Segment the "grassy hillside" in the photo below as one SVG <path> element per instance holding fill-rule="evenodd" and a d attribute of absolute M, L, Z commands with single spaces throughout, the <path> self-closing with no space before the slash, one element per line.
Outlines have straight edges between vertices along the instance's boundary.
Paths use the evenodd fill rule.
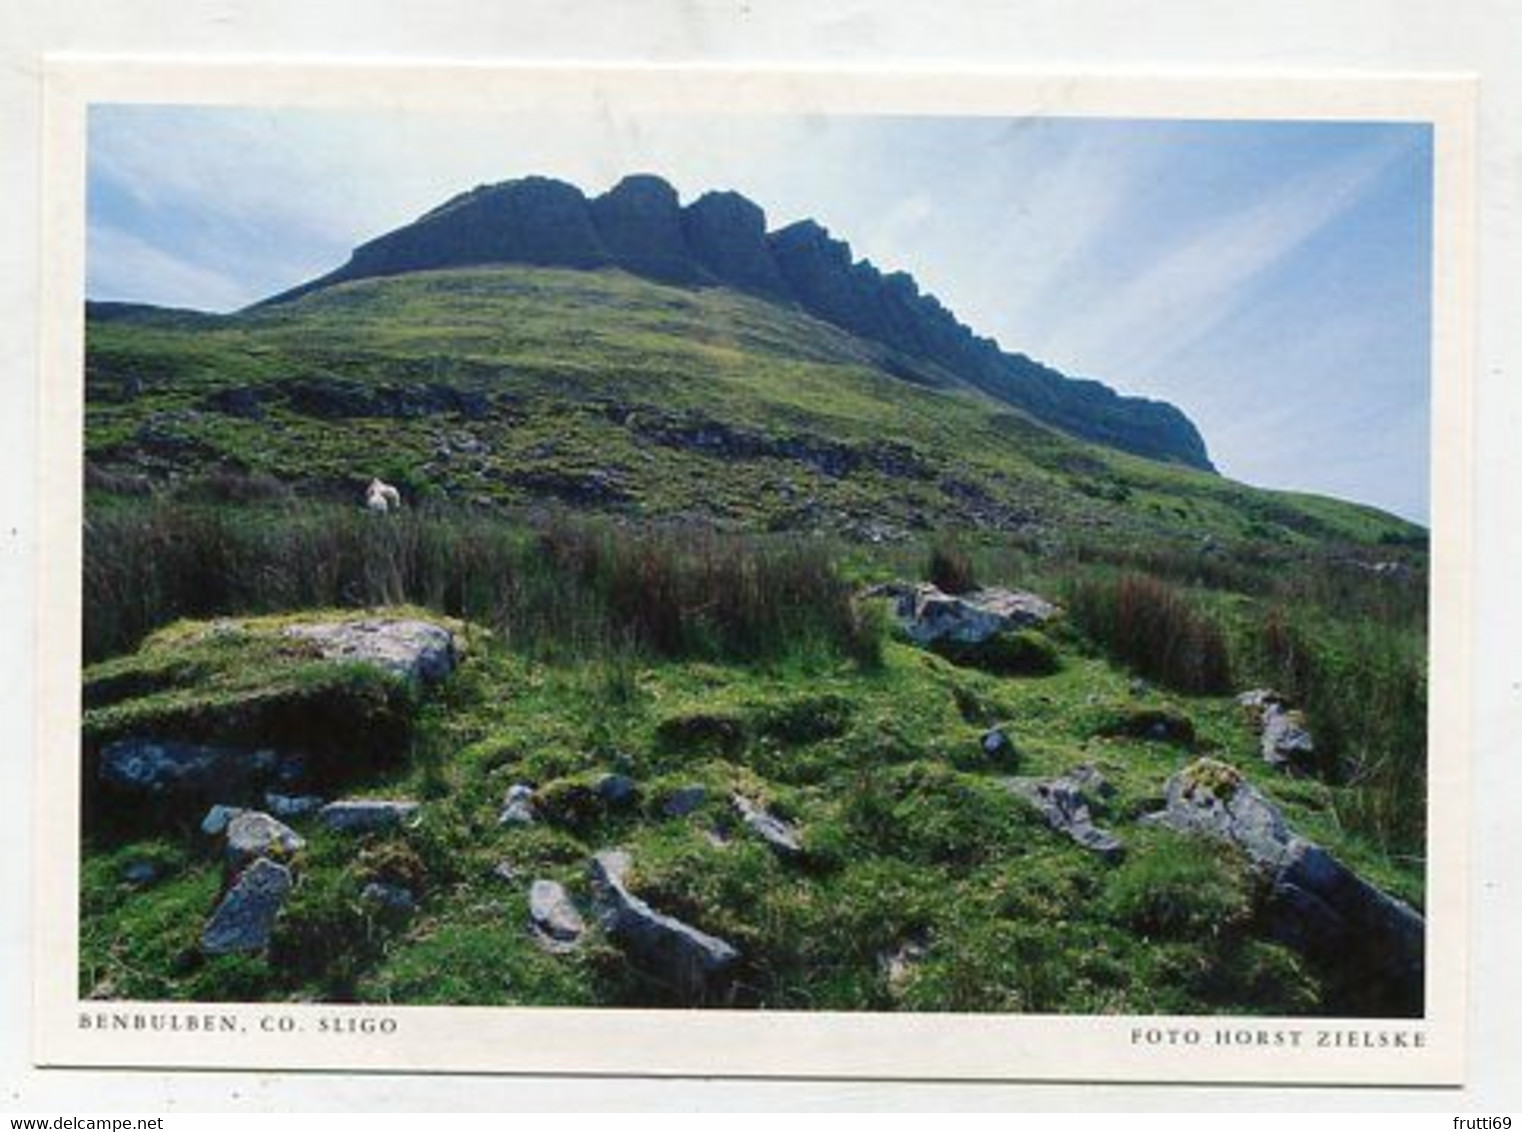
<path fill-rule="evenodd" d="M 84 725 L 86 803 L 79 989 L 88 997 L 645 1006 L 694 1004 L 643 966 L 597 916 L 588 860 L 612 848 L 630 853 L 629 890 L 663 913 L 730 943 L 739 954 L 724 1004 L 755 1008 L 1169 1013 L 1366 1014 L 1419 1011 L 1282 932 L 1272 884 L 1235 849 L 1148 823 L 1173 777 L 1202 758 L 1225 790 L 1251 786 L 1363 879 L 1419 910 L 1425 898 L 1426 534 L 1369 507 L 1256 489 L 1071 440 L 955 382 L 796 312 L 728 292 L 664 287 L 615 272 L 479 268 L 350 283 L 233 316 L 101 307 L 88 320 Z M 123 801 L 96 770 L 109 743 L 145 739 L 300 757 L 321 796 L 416 799 L 418 821 L 356 837 L 331 831 L 310 811 L 288 817 L 305 845 L 274 855 L 295 879 L 262 950 L 209 954 L 200 933 L 236 873 L 200 822 L 206 803 Z M 916 646 L 871 587 L 927 578 L 949 592 L 1019 586 L 1061 607 L 1044 626 L 998 637 L 996 650 Z M 457 671 L 436 687 L 416 688 L 366 664 L 330 663 L 285 632 L 302 623 L 364 616 L 447 623 L 467 646 Z M 1053 827 L 1017 783 L 1096 772 L 1093 821 L 1125 842 L 1123 854 L 1098 854 Z M 1266 685 L 1284 694 L 1315 738 L 1316 760 L 1292 774 L 1263 761 L 1255 718 L 1234 693 Z M 553 947 L 528 927 L 534 881 L 559 883 L 588 920 L 576 947 Z M 778 852 L 757 835 L 737 797 L 792 829 L 800 852 Z M 402 486 L 400 514 L 365 514 L 361 489 L 373 474 Z M 535 821 L 500 820 L 513 787 L 532 788 Z"/>
<path fill-rule="evenodd" d="M 698 517 L 751 527 L 830 530 L 892 540 L 918 530 L 976 527 L 1071 539 L 1090 531 L 1121 538 L 1393 543 L 1420 538 L 1418 529 L 1374 510 L 1328 500 L 1248 489 L 1212 475 L 1166 466 L 1069 439 L 939 374 L 790 309 L 719 289 L 689 290 L 658 285 L 617 272 L 497 268 L 425 273 L 334 286 L 289 303 L 220 318 L 119 311 L 89 324 L 87 452 L 98 484 L 119 486 L 234 472 L 265 474 L 302 489 L 348 499 L 374 473 L 398 483 L 413 496 L 496 506 L 556 498 L 577 506 L 647 517 Z"/>

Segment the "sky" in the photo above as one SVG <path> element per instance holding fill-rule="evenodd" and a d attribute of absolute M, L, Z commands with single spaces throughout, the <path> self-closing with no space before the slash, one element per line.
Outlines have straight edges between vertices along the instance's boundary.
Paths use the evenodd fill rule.
<path fill-rule="evenodd" d="M 1198 426 L 1221 473 L 1258 486 L 1302 490 L 1365 502 L 1425 524 L 1429 521 L 1428 470 L 1432 176 L 1431 129 L 1415 124 L 1036 118 L 964 118 L 577 111 L 544 107 L 515 114 L 106 104 L 90 111 L 88 163 L 87 295 L 228 312 L 332 269 L 359 243 L 406 223 L 462 189 L 536 173 L 560 177 L 595 195 L 630 172 L 660 173 L 688 202 L 710 189 L 737 189 L 765 209 L 772 228 L 811 216 L 884 270 L 905 269 L 977 332 L 1070 374 L 1178 405 Z"/>

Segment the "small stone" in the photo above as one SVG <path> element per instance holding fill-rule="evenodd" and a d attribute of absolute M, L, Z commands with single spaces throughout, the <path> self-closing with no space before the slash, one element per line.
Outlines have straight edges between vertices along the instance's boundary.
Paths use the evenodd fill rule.
<path fill-rule="evenodd" d="M 313 795 L 291 796 L 270 792 L 266 792 L 264 801 L 268 812 L 281 819 L 299 818 L 308 816 L 319 811 L 325 803 L 321 797 Z"/>
<path fill-rule="evenodd" d="M 291 872 L 284 866 L 261 857 L 243 871 L 235 885 L 223 896 L 203 930 L 200 941 L 201 951 L 210 954 L 223 954 L 235 952 L 258 952 L 267 948 L 276 917 L 292 886 Z"/>
<path fill-rule="evenodd" d="M 200 826 L 202 833 L 212 837 L 221 836 L 226 830 L 233 817 L 244 812 L 243 808 L 239 807 L 218 804 L 212 806 L 207 812 L 202 821 Z"/>
<path fill-rule="evenodd" d="M 680 788 L 667 797 L 662 806 L 662 811 L 667 817 L 678 818 L 684 817 L 694 812 L 706 802 L 708 795 L 706 788 L 701 785 L 695 784 Z"/>
<path fill-rule="evenodd" d="M 138 888 L 145 887 L 157 880 L 160 874 L 159 867 L 152 861 L 145 859 L 136 859 L 129 862 L 123 867 L 121 875 L 123 881 L 130 886 Z"/>
<path fill-rule="evenodd" d="M 361 901 L 391 911 L 408 914 L 416 909 L 416 899 L 412 891 L 402 886 L 372 880 L 361 892 Z"/>
<path fill-rule="evenodd" d="M 492 866 L 491 872 L 494 877 L 506 883 L 514 883 L 519 877 L 519 870 L 511 861 L 503 860 Z"/>
<path fill-rule="evenodd" d="M 564 887 L 555 881 L 537 878 L 530 887 L 529 906 L 531 926 L 536 938 L 546 950 L 561 951 L 573 949 L 585 931 L 585 923 Z"/>
<path fill-rule="evenodd" d="M 596 788 L 597 793 L 604 803 L 611 808 L 625 808 L 636 803 L 639 795 L 639 787 L 635 780 L 624 774 L 612 773 L 603 776 L 597 783 Z"/>
<path fill-rule="evenodd" d="M 980 740 L 980 745 L 985 755 L 991 758 L 1006 756 L 1012 753 L 1015 747 L 1002 728 L 995 727 L 990 729 L 983 734 Z"/>
<path fill-rule="evenodd" d="M 533 803 L 534 791 L 531 786 L 518 782 L 509 788 L 504 798 L 503 807 L 499 815 L 499 824 L 504 826 L 525 825 L 534 824 L 537 819 L 537 814 Z"/>
<path fill-rule="evenodd" d="M 609 937 L 620 946 L 636 965 L 671 988 L 684 1003 L 695 1005 L 727 999 L 739 953 L 731 944 L 656 910 L 628 890 L 624 881 L 633 862 L 627 853 L 615 850 L 596 853 L 591 862 L 590 873 L 601 922 Z"/>
<path fill-rule="evenodd" d="M 802 856 L 804 851 L 794 827 L 743 796 L 737 794 L 732 796 L 732 801 L 742 820 L 747 827 L 764 841 L 781 857 L 791 859 Z"/>
<path fill-rule="evenodd" d="M 319 812 L 320 819 L 326 827 L 336 832 L 353 833 L 367 833 L 396 828 L 404 824 L 420 810 L 419 803 L 409 800 L 360 799 L 336 801 L 323 806 Z"/>

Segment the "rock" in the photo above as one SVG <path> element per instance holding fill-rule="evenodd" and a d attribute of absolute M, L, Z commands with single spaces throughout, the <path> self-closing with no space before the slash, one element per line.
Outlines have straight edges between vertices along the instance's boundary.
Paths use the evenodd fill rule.
<path fill-rule="evenodd" d="M 308 622 L 287 626 L 284 636 L 309 642 L 315 646 L 322 657 L 329 660 L 372 664 L 396 676 L 424 683 L 440 681 L 451 673 L 457 661 L 457 644 L 452 633 L 440 624 L 416 619 L 362 619 L 327 622 Z"/>
<path fill-rule="evenodd" d="M 893 613 L 904 633 L 917 644 L 927 646 L 936 643 L 981 644 L 998 634 L 1043 626 L 1056 614 L 1056 607 L 1035 594 L 996 588 L 984 589 L 961 595 L 948 595 L 931 583 L 910 586 L 901 584 L 874 588 L 868 595 L 891 597 L 894 602 Z"/>
<path fill-rule="evenodd" d="M 499 824 L 506 826 L 533 824 L 537 819 L 537 814 L 533 803 L 534 791 L 532 787 L 522 783 L 516 783 L 509 788 L 504 798 L 503 807 L 499 815 Z"/>
<path fill-rule="evenodd" d="M 980 746 L 985 756 L 991 759 L 1007 758 L 1015 754 L 1015 747 L 1002 728 L 995 727 L 986 731 L 980 739 Z"/>
<path fill-rule="evenodd" d="M 346 833 L 367 833 L 396 828 L 409 821 L 420 810 L 420 804 L 410 800 L 357 799 L 336 801 L 323 806 L 318 813 L 323 824 L 331 830 Z"/>
<path fill-rule="evenodd" d="M 1013 778 L 1001 780 L 1006 787 L 1038 808 L 1052 829 L 1065 834 L 1082 847 L 1098 854 L 1109 862 L 1118 861 L 1124 854 L 1124 845 L 1115 835 L 1094 826 L 1090 809 L 1090 796 L 1102 797 L 1110 788 L 1096 768 L 1084 766 L 1057 777 L 1048 779 L 1028 778 Z"/>
<path fill-rule="evenodd" d="M 361 902 L 399 914 L 409 914 L 416 910 L 416 898 L 411 890 L 402 886 L 372 880 L 361 890 Z"/>
<path fill-rule="evenodd" d="M 201 950 L 209 954 L 262 951 L 267 947 L 276 917 L 293 884 L 291 872 L 284 866 L 260 857 L 242 872 L 235 883 L 222 898 L 203 930 L 200 940 Z"/>
<path fill-rule="evenodd" d="M 648 174 L 626 176 L 611 190 L 590 202 L 592 218 L 604 245 L 619 266 L 632 273 L 667 283 L 688 284 L 707 280 L 708 276 L 690 255 L 683 230 L 683 216 L 676 191 L 662 178 Z"/>
<path fill-rule="evenodd" d="M 492 866 L 491 872 L 494 877 L 506 883 L 515 883 L 519 876 L 519 870 L 511 861 L 503 860 Z"/>
<path fill-rule="evenodd" d="M 706 788 L 701 785 L 695 784 L 679 788 L 667 797 L 662 804 L 662 813 L 669 817 L 676 818 L 686 817 L 697 810 L 706 802 L 708 795 Z"/>
<path fill-rule="evenodd" d="M 788 289 L 766 243 L 765 213 L 759 206 L 735 192 L 708 192 L 683 209 L 683 222 L 688 245 L 693 255 L 704 268 L 722 281 L 738 288 L 765 296 L 788 297 Z"/>
<path fill-rule="evenodd" d="M 145 887 L 155 882 L 160 877 L 160 868 L 155 862 L 145 859 L 134 859 L 124 865 L 121 872 L 122 881 L 132 887 L 137 888 Z"/>
<path fill-rule="evenodd" d="M 1306 727 L 1303 713 L 1292 708 L 1288 699 L 1272 689 L 1253 689 L 1238 696 L 1237 701 L 1245 710 L 1250 723 L 1259 730 L 1261 758 L 1276 769 L 1307 771 L 1314 769 L 1316 751 L 1313 739 Z"/>
<path fill-rule="evenodd" d="M 1337 970 L 1345 984 L 1354 984 L 1360 996 L 1406 1016 L 1422 1012 L 1425 933 L 1425 919 L 1408 905 L 1368 883 L 1319 846 L 1290 830 L 1280 811 L 1232 767 L 1211 759 L 1199 759 L 1168 779 L 1165 808 L 1146 819 L 1184 834 L 1210 836 L 1235 844 L 1271 885 L 1269 908 L 1272 934 L 1284 943 Z"/>
<path fill-rule="evenodd" d="M 585 923 L 563 886 L 551 880 L 537 879 L 530 886 L 529 899 L 530 924 L 535 937 L 547 951 L 564 951 L 574 949 L 585 930 Z"/>
<path fill-rule="evenodd" d="M 625 774 L 611 773 L 598 780 L 595 788 L 599 797 L 608 808 L 618 809 L 630 807 L 639 800 L 639 787 L 635 780 Z"/>
<path fill-rule="evenodd" d="M 252 750 L 133 736 L 109 743 L 100 752 L 98 773 L 102 783 L 124 793 L 158 800 L 206 802 L 214 798 L 236 798 L 248 796 L 259 784 L 278 780 L 287 761 L 271 750 Z"/>
<path fill-rule="evenodd" d="M 201 823 L 200 828 L 203 834 L 213 837 L 221 836 L 226 830 L 231 819 L 244 811 L 239 807 L 218 804 L 213 806 L 208 810 Z"/>
<path fill-rule="evenodd" d="M 804 850 L 795 828 L 744 796 L 737 794 L 731 796 L 733 804 L 745 825 L 783 859 L 797 859 L 804 855 Z"/>
<path fill-rule="evenodd" d="M 314 795 L 290 796 L 271 792 L 267 792 L 264 797 L 265 805 L 268 812 L 281 819 L 305 817 L 318 812 L 325 803 L 321 797 Z"/>
<path fill-rule="evenodd" d="M 915 969 L 928 956 L 929 948 L 925 940 L 916 938 L 904 941 L 895 947 L 881 952 L 878 957 L 878 964 L 891 994 L 897 996 L 906 986 L 912 977 Z"/>
<path fill-rule="evenodd" d="M 306 841 L 288 827 L 268 814 L 259 811 L 243 810 L 232 816 L 227 824 L 224 856 L 230 875 L 235 875 L 251 862 L 261 858 L 276 859 L 290 857 L 305 847 Z"/>
<path fill-rule="evenodd" d="M 727 1001 L 739 952 L 730 944 L 681 921 L 658 912 L 625 888 L 625 877 L 632 863 L 627 853 L 615 850 L 596 853 L 589 866 L 599 917 L 605 931 L 641 969 L 670 988 L 683 1003 L 693 1005 Z"/>

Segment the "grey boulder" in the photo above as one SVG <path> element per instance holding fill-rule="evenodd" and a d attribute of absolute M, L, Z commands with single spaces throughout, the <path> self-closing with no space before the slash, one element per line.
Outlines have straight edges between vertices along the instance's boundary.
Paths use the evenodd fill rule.
<path fill-rule="evenodd" d="M 1057 607 L 1034 593 L 997 588 L 987 588 L 961 595 L 951 595 L 928 583 L 910 586 L 902 584 L 880 587 L 868 593 L 873 596 L 887 596 L 893 600 L 893 613 L 902 631 L 914 642 L 923 646 L 938 642 L 979 644 L 1000 633 L 1045 625 L 1056 613 Z"/>
<path fill-rule="evenodd" d="M 290 857 L 306 846 L 305 840 L 277 819 L 261 811 L 243 810 L 230 817 L 225 830 L 224 858 L 229 869 L 234 874 L 256 859 Z"/>
<path fill-rule="evenodd" d="M 589 868 L 599 918 L 606 933 L 639 968 L 671 989 L 682 1003 L 693 1005 L 727 1001 L 739 952 L 727 942 L 672 917 L 659 913 L 627 889 L 625 879 L 632 862 L 626 852 L 614 850 L 596 853 Z"/>
<path fill-rule="evenodd" d="M 213 798 L 239 798 L 248 796 L 257 785 L 281 778 L 294 764 L 270 750 L 253 750 L 143 737 L 130 737 L 111 742 L 99 752 L 98 775 L 103 784 L 127 794 L 169 800 L 207 801 Z"/>
<path fill-rule="evenodd" d="M 553 952 L 569 951 L 577 945 L 585 931 L 585 922 L 563 886 L 551 880 L 537 879 L 531 885 L 529 893 L 529 913 L 531 930 L 542 947 Z"/>
<path fill-rule="evenodd" d="M 420 804 L 410 800 L 361 799 L 336 801 L 322 807 L 318 812 L 320 820 L 330 830 L 346 833 L 367 833 L 397 828 L 408 822 L 420 810 Z"/>
<path fill-rule="evenodd" d="M 1112 862 L 1120 859 L 1124 852 L 1123 842 L 1113 834 L 1094 826 L 1090 807 L 1091 799 L 1106 796 L 1112 789 L 1095 767 L 1082 766 L 1055 778 L 1012 778 L 1001 780 L 1007 788 L 1040 810 L 1049 827 L 1068 836 L 1077 844 Z"/>
<path fill-rule="evenodd" d="M 367 618 L 326 622 L 307 622 L 288 626 L 283 632 L 285 636 L 311 643 L 325 660 L 371 664 L 396 676 L 422 683 L 432 683 L 445 679 L 453 670 L 458 660 L 458 646 L 453 634 L 440 624 L 420 619 L 383 619 Z"/>
<path fill-rule="evenodd" d="M 1415 909 L 1365 881 L 1320 846 L 1292 831 L 1279 810 L 1231 766 L 1201 758 L 1171 777 L 1166 787 L 1166 806 L 1147 820 L 1182 833 L 1212 837 L 1235 844 L 1270 885 L 1269 909 L 1272 934 L 1282 942 L 1337 969 L 1365 1000 L 1378 1001 L 1399 1014 L 1419 1013 L 1423 999 L 1425 920 Z"/>
<path fill-rule="evenodd" d="M 261 858 L 245 869 L 236 882 L 223 896 L 203 930 L 200 940 L 201 951 L 210 954 L 262 951 L 267 948 L 277 915 L 293 884 L 290 871 L 283 865 Z"/>

